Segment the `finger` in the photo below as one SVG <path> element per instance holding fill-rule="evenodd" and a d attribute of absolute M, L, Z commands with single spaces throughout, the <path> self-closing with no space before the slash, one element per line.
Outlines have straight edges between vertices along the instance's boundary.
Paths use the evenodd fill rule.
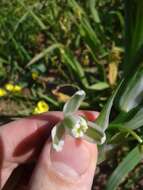
<path fill-rule="evenodd" d="M 92 185 L 92 182 L 96 165 L 97 157 L 97 146 L 94 144 L 88 143 L 87 141 L 83 140 L 77 140 L 72 137 L 68 135 L 66 135 L 64 146 L 62 151 L 61 152 L 57 152 L 52 149 L 52 146 L 50 140 L 48 141 L 47 142 L 42 152 L 37 166 L 31 179 L 29 187 L 30 190 L 40 190 L 38 189 L 47 190 L 78 190 L 80 186 L 80 190 L 90 190 Z M 92 115 L 92 113 L 88 112 L 88 118 L 89 116 L 93 120 L 97 117 L 97 113 Z M 86 115 L 86 113 L 81 112 L 78 114 Z"/>
<path fill-rule="evenodd" d="M 50 133 L 51 127 L 55 125 L 58 121 L 62 119 L 62 113 L 58 112 L 50 112 L 47 114 L 31 117 L 26 119 L 22 119 L 18 121 L 12 122 L 0 128 L 0 187 L 4 185 L 6 181 L 12 172 L 18 165 L 18 164 L 26 162 L 27 160 L 31 160 L 40 148 L 44 142 L 48 137 Z"/>
<path fill-rule="evenodd" d="M 60 152 L 56 152 L 52 149 L 51 144 L 50 142 L 47 142 L 40 157 L 38 164 L 32 177 L 31 180 L 29 189 L 32 190 L 40 190 L 38 189 L 47 190 L 79 190 L 79 186 L 81 190 L 90 190 L 91 188 L 93 178 L 96 165 L 97 157 L 97 149 L 96 145 L 91 144 L 83 140 L 76 140 L 72 137 L 68 136 L 66 136 L 64 147 L 62 151 Z"/>
<path fill-rule="evenodd" d="M 9 176 L 13 170 L 18 164 L 23 163 L 31 158 L 32 155 L 35 155 L 35 150 L 37 150 L 48 137 L 50 133 L 52 126 L 54 126 L 57 122 L 63 118 L 63 114 L 60 112 L 49 112 L 49 113 L 24 119 L 7 124 L 0 128 L 0 170 L 3 169 L 2 171 L 3 171 L 0 177 L 0 181 L 4 183 Z M 87 119 L 93 120 L 97 117 L 98 113 L 96 112 L 84 111 L 80 111 L 78 114 L 87 116 Z"/>
<path fill-rule="evenodd" d="M 50 133 L 51 127 L 53 126 L 63 118 L 61 117 L 63 117 L 61 112 L 50 112 L 46 114 L 23 119 L 16 121 L 10 123 L 5 125 L 0 128 L 0 142 L 1 150 L 0 148 L 1 153 L 1 157 L 3 157 L 3 161 L 14 162 L 18 163 L 18 162 L 22 163 L 30 157 L 33 150 L 43 139 L 44 137 L 48 138 L 48 136 Z"/>
<path fill-rule="evenodd" d="M 43 140 L 47 139 L 50 134 L 51 128 L 58 122 L 63 118 L 63 114 L 60 112 L 50 112 L 45 114 L 28 118 L 27 118 L 12 122 L 3 126 L 4 127 L 0 127 L 0 158 L 4 161 L 10 162 L 14 163 L 14 162 L 18 163 L 22 163 L 26 161 L 26 160 L 30 158 L 34 150 L 38 146 L 40 142 L 43 142 Z M 85 116 L 88 120 L 92 121 L 96 119 L 98 115 L 98 112 L 92 111 L 79 111 L 77 114 Z"/>

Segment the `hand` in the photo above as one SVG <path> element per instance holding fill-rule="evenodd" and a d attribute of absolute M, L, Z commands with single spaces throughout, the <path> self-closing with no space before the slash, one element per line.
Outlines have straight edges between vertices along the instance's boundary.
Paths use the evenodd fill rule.
<path fill-rule="evenodd" d="M 25 169 L 26 176 L 24 174 L 20 183 L 13 189 L 17 190 L 60 190 L 91 190 L 92 182 L 96 165 L 97 157 L 97 148 L 95 144 L 92 144 L 84 140 L 77 140 L 68 135 L 66 136 L 63 150 L 60 152 L 56 152 L 52 149 L 51 144 L 50 133 L 51 129 L 55 124 L 61 120 L 63 116 L 61 112 L 49 112 L 49 113 L 29 118 L 23 119 L 9 123 L 0 127 L 0 189 L 2 188 L 15 168 L 22 164 L 36 163 L 34 170 L 30 171 L 30 164 L 28 165 L 28 169 Z M 97 112 L 83 111 L 85 112 L 79 112 L 78 114 L 86 116 L 88 120 L 95 120 L 98 114 Z"/>

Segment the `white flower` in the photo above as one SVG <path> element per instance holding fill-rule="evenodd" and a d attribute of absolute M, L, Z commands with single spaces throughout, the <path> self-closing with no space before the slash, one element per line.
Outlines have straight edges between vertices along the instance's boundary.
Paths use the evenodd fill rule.
<path fill-rule="evenodd" d="M 53 148 L 58 152 L 62 151 L 64 144 L 64 140 L 60 140 L 58 143 L 58 144 L 53 143 Z"/>
<path fill-rule="evenodd" d="M 81 96 L 85 95 L 85 92 L 82 90 L 80 90 L 76 92 L 76 94 Z"/>
<path fill-rule="evenodd" d="M 51 144 L 53 144 L 53 148 L 58 152 L 62 150 L 64 145 L 64 140 L 60 139 L 58 139 L 57 134 L 57 126 L 53 127 L 53 128 L 51 132 L 52 139 L 53 143 Z"/>
<path fill-rule="evenodd" d="M 106 140 L 106 136 L 105 133 L 101 140 L 101 144 L 103 144 Z"/>
<path fill-rule="evenodd" d="M 85 119 L 81 117 L 80 116 L 72 130 L 71 131 L 72 135 L 76 138 L 80 138 L 84 136 L 84 134 L 87 130 L 88 128 L 87 123 Z"/>

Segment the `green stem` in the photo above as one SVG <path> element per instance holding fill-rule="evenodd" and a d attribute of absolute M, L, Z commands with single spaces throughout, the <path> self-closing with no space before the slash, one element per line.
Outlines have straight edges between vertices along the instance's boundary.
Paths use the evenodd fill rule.
<path fill-rule="evenodd" d="M 109 129 L 117 129 L 122 132 L 126 132 L 133 136 L 139 143 L 142 143 L 143 141 L 132 129 L 126 127 L 121 124 L 111 124 L 109 127 Z"/>
<path fill-rule="evenodd" d="M 125 127 L 121 126 L 123 127 L 120 127 L 120 131 L 128 132 L 130 134 L 140 143 L 142 143 L 143 141 L 132 129 Z"/>

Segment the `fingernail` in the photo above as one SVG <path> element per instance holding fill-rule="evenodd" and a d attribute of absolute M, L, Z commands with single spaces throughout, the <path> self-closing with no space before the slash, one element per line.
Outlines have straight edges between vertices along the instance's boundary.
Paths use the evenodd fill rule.
<path fill-rule="evenodd" d="M 69 177 L 76 177 L 80 176 L 84 173 L 85 173 L 88 168 L 90 161 L 90 153 L 88 149 L 88 148 L 83 140 L 76 139 L 68 135 L 65 137 L 65 141 L 63 149 L 61 152 L 57 152 L 51 148 L 51 160 L 52 166 L 56 172 L 64 176 Z"/>

